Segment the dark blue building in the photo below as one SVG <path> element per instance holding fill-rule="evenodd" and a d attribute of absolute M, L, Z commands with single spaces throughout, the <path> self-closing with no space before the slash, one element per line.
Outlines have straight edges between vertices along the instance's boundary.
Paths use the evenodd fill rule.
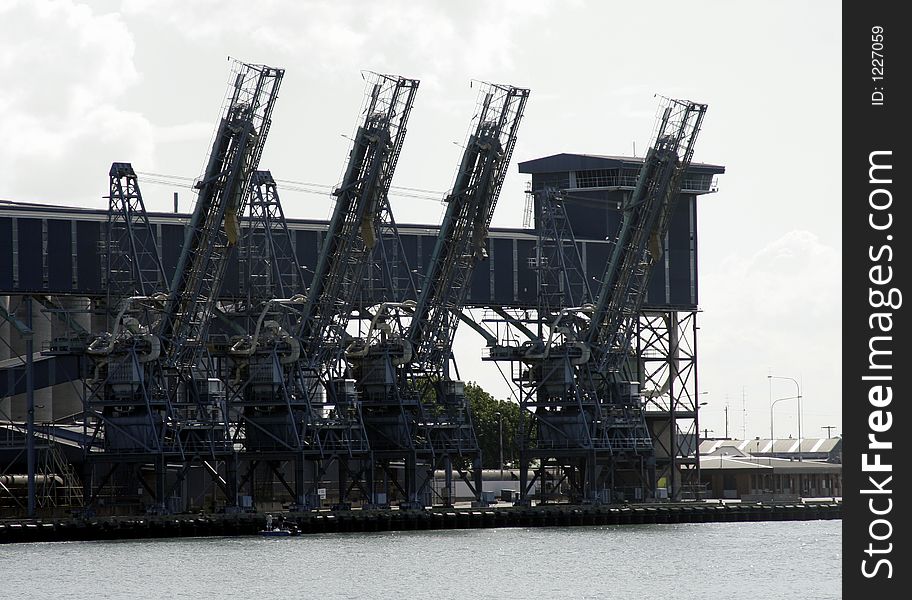
<path fill-rule="evenodd" d="M 103 261 L 100 249 L 104 245 L 106 211 L 0 201 L 0 295 L 40 294 L 53 295 L 103 296 Z M 568 216 L 579 246 L 586 277 L 600 277 L 620 221 L 619 203 L 634 187 L 641 158 L 561 154 L 519 163 L 519 171 L 532 175 L 532 190 L 553 186 L 564 189 Z M 714 191 L 714 176 L 725 171 L 722 166 L 692 163 L 670 228 L 664 262 L 656 265 L 648 288 L 647 307 L 695 309 L 698 303 L 696 222 L 696 196 Z M 534 255 L 537 240 L 534 222 L 531 229 L 491 229 L 488 245 L 489 260 L 475 267 L 468 303 L 478 306 L 534 307 L 536 303 L 536 274 L 529 261 Z M 167 277 L 173 274 L 183 240 L 187 214 L 151 213 L 150 218 Z M 292 287 L 302 290 L 309 284 L 307 267 L 314 266 L 326 226 L 324 221 L 293 219 L 288 221 L 297 258 L 304 267 L 305 281 L 292 283 Z M 418 273 L 423 272 L 433 250 L 438 228 L 433 225 L 400 225 L 404 265 Z M 233 255 L 221 291 L 226 298 L 245 296 L 238 254 Z"/>
<path fill-rule="evenodd" d="M 621 217 L 620 202 L 634 189 L 642 158 L 572 154 L 563 153 L 519 163 L 519 172 L 533 175 L 531 183 L 533 192 L 548 187 L 564 190 L 564 206 L 574 234 L 579 242 L 585 274 L 589 280 L 600 277 L 610 251 L 610 242 L 616 237 Z M 697 249 L 697 196 L 715 191 L 715 176 L 724 173 L 724 167 L 710 164 L 692 163 L 687 172 L 668 233 L 663 258 L 653 269 L 647 291 L 646 307 L 695 310 L 698 304 Z"/>

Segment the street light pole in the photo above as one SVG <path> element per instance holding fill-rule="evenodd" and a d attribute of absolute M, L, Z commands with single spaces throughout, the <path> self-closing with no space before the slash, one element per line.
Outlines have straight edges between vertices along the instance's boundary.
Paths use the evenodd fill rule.
<path fill-rule="evenodd" d="M 695 455 L 699 455 L 699 447 L 700 443 L 699 434 L 700 431 L 699 426 L 699 407 L 706 406 L 709 402 L 704 401 L 697 404 L 697 409 L 695 412 L 696 417 L 695 421 L 696 433 L 696 442 Z M 704 440 L 707 436 L 708 428 L 704 433 Z M 709 393 L 704 391 L 699 393 L 701 395 Z"/>
<path fill-rule="evenodd" d="M 499 458 L 500 478 L 503 482 L 504 463 L 503 458 L 503 435 L 502 420 L 503 414 L 498 412 L 493 413 L 498 417 L 499 421 Z"/>
<path fill-rule="evenodd" d="M 696 488 L 694 491 L 695 497 L 698 501 L 703 499 L 702 478 L 700 460 L 700 441 L 699 414 L 701 406 L 705 406 L 708 402 L 698 402 L 698 398 L 694 400 L 695 405 L 694 408 L 694 446 L 693 451 L 696 470 Z M 698 396 L 708 394 L 708 391 L 698 392 Z"/>
<path fill-rule="evenodd" d="M 792 381 L 796 385 L 797 391 L 797 409 L 798 447 L 798 457 L 799 463 L 802 459 L 801 456 L 801 395 L 800 384 L 795 378 L 788 377 L 768 375 L 768 379 L 783 379 Z"/>
<path fill-rule="evenodd" d="M 773 421 L 773 407 L 778 403 L 782 401 L 787 400 L 795 399 L 798 397 L 783 397 L 785 398 L 780 398 L 773 401 L 770 406 L 770 436 L 771 440 L 775 440 L 774 436 Z"/>
<path fill-rule="evenodd" d="M 695 411 L 695 421 L 694 425 L 697 433 L 697 437 L 699 437 L 700 428 L 699 427 L 699 413 L 700 407 L 705 406 L 709 403 L 706 400 L 701 402 L 696 402 Z M 700 396 L 709 394 L 709 391 L 702 391 L 697 394 Z M 699 454 L 699 439 L 697 439 L 697 448 L 695 454 Z"/>

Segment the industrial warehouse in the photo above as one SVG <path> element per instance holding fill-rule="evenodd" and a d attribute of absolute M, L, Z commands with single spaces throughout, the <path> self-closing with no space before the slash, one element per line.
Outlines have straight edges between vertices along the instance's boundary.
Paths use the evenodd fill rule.
<path fill-rule="evenodd" d="M 108 211 L 11 202 L 0 203 L 0 503 L 4 515 L 166 515 L 202 511 L 216 513 L 448 507 L 464 499 L 481 508 L 495 502 L 452 346 L 457 326 L 477 332 L 479 357 L 500 364 L 517 390 L 521 412 L 514 504 L 612 505 L 619 503 L 701 499 L 705 489 L 700 472 L 697 373 L 697 196 L 713 192 L 722 166 L 691 162 L 707 105 L 664 98 L 652 144 L 644 158 L 557 153 L 517 165 L 531 179 L 523 229 L 490 228 L 531 90 L 504 84 L 484 84 L 465 114 L 474 114 L 442 223 L 414 224 L 393 213 L 387 198 L 419 85 L 418 80 L 372 73 L 330 221 L 285 219 L 276 178 L 260 164 L 284 70 L 234 61 L 232 80 L 191 214 L 146 212 L 139 177 L 130 163 L 111 164 Z"/>

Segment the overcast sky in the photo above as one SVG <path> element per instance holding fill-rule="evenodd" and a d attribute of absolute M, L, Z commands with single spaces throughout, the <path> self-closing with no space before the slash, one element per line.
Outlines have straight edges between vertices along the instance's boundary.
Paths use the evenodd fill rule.
<path fill-rule="evenodd" d="M 718 437 L 725 433 L 724 406 L 729 403 L 729 435 L 741 438 L 745 400 L 747 437 L 769 435 L 770 399 L 796 395 L 792 381 L 767 379 L 768 374 L 800 380 L 803 407 L 802 436 L 818 437 L 829 424 L 841 433 L 841 60 L 841 6 L 834 2 L 653 1 L 645 3 L 519 1 L 515 2 L 307 1 L 150 0 L 96 1 L 0 0 L 0 199 L 104 208 L 108 169 L 112 161 L 130 161 L 139 172 L 196 177 L 202 169 L 228 78 L 228 56 L 287 69 L 261 165 L 281 179 L 333 186 L 340 178 L 363 96 L 362 69 L 397 74 L 422 80 L 393 185 L 444 193 L 451 184 L 476 97 L 472 78 L 532 88 L 513 161 L 522 161 L 561 152 L 628 154 L 649 145 L 656 105 L 654 93 L 709 103 L 694 160 L 726 165 L 717 193 L 699 198 L 700 388 L 708 392 L 700 423 Z M 481 339 L 463 330 L 456 345 L 462 373 L 504 399 L 509 393 L 495 367 L 479 362 Z M 496 226 L 521 226 L 526 179 L 513 164 L 492 222 Z M 288 191 L 282 194 L 286 216 L 325 218 L 331 209 L 330 196 Z M 436 200 L 392 197 L 399 222 L 439 222 L 444 207 Z M 148 183 L 142 186 L 149 210 L 170 210 L 172 191 L 180 191 L 183 210 L 190 210 L 191 190 Z M 795 400 L 776 404 L 776 436 L 797 435 Z"/>

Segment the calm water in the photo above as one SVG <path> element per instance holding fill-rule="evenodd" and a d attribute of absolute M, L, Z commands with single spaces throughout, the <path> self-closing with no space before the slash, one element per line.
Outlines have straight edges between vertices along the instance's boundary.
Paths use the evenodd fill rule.
<path fill-rule="evenodd" d="M 841 598 L 841 520 L 800 522 L 682 524 L 561 528 L 461 530 L 317 535 L 292 538 L 206 538 L 144 541 L 47 543 L 0 546 L 0 598 L 149 598 L 350 599 L 507 599 L 548 598 L 630 600 L 660 598 L 705 600 L 806 598 L 820 600 Z"/>

